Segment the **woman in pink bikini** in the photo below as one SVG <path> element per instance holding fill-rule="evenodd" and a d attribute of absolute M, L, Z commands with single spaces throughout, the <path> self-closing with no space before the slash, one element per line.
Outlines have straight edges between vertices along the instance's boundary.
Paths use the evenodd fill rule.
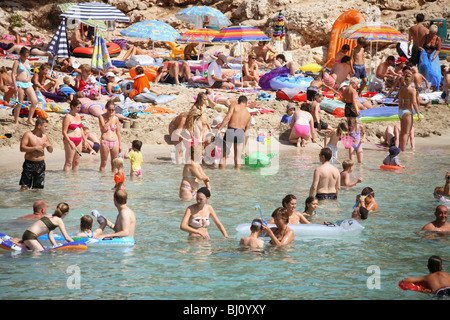
<path fill-rule="evenodd" d="M 81 102 L 77 100 L 73 100 L 70 104 L 70 109 L 69 113 L 65 115 L 63 121 L 62 130 L 65 154 L 65 162 L 63 170 L 67 172 L 71 169 L 74 171 L 78 170 L 79 166 L 79 160 L 82 149 L 83 141 L 85 141 L 84 132 L 82 129 L 82 123 L 79 111 L 81 107 Z"/>
<path fill-rule="evenodd" d="M 100 172 L 104 172 L 107 164 L 108 156 L 109 154 L 111 157 L 111 168 L 113 171 L 113 159 L 115 159 L 122 150 L 121 141 L 121 137 L 119 128 L 120 126 L 120 122 L 118 118 L 115 114 L 115 106 L 113 101 L 109 100 L 105 106 L 106 113 L 98 117 L 99 121 L 99 125 L 101 133 L 100 142 L 100 153 L 101 159 L 100 168 Z"/>

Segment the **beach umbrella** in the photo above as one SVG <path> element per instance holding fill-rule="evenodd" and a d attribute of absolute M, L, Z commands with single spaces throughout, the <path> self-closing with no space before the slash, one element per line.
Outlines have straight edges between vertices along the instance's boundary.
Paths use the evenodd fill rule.
<path fill-rule="evenodd" d="M 95 34 L 93 53 L 91 61 L 91 68 L 99 70 L 99 77 L 100 75 L 100 70 L 107 70 L 113 67 L 105 40 L 100 30 L 96 27 L 96 36 Z M 99 90 L 101 90 L 101 85 L 98 81 Z"/>
<path fill-rule="evenodd" d="M 372 42 L 376 42 L 375 65 L 376 67 L 377 62 L 378 42 L 408 42 L 407 38 L 399 31 L 394 28 L 379 22 L 366 22 L 358 24 L 352 26 L 343 32 L 341 33 L 339 37 L 344 38 L 348 40 L 355 40 L 361 37 L 363 37 L 370 42 L 370 50 L 372 53 Z M 372 76 L 372 59 L 371 57 L 370 66 L 370 72 Z"/>
<path fill-rule="evenodd" d="M 94 20 L 107 21 L 115 21 L 128 22 L 129 18 L 125 14 L 115 7 L 108 4 L 97 2 L 87 2 L 85 3 L 76 3 L 78 4 L 69 3 L 58 5 L 58 6 L 63 12 L 60 16 L 61 18 L 66 19 L 88 20 L 90 19 Z"/>
<path fill-rule="evenodd" d="M 280 47 L 280 51 L 281 53 L 283 48 L 282 43 L 285 37 L 284 16 L 283 18 L 282 12 L 280 9 L 279 14 L 277 20 L 277 22 L 274 27 L 272 37 L 277 41 L 279 41 Z"/>
<path fill-rule="evenodd" d="M 70 57 L 69 45 L 68 40 L 66 29 L 66 21 L 64 20 L 63 19 L 51 40 L 46 50 L 46 52 L 50 53 L 53 57 L 58 57 L 65 58 Z"/>
<path fill-rule="evenodd" d="M 166 23 L 156 20 L 147 20 L 139 22 L 133 24 L 120 32 L 121 35 L 129 37 L 152 40 L 153 53 L 154 51 L 154 41 L 161 41 L 174 42 L 180 35 L 173 27 Z"/>
<path fill-rule="evenodd" d="M 195 24 L 195 28 L 201 28 L 205 25 L 213 27 L 225 27 L 231 25 L 230 21 L 223 13 L 218 10 L 208 6 L 195 6 L 186 8 L 178 12 L 175 17 L 183 21 Z"/>
<path fill-rule="evenodd" d="M 210 43 L 215 36 L 220 32 L 212 29 L 208 29 L 204 28 L 205 29 L 198 29 L 190 30 L 180 35 L 181 36 L 176 39 L 176 42 L 195 43 Z M 200 48 L 198 52 L 198 57 L 200 57 L 201 52 Z"/>
<path fill-rule="evenodd" d="M 243 64 L 242 49 L 242 42 L 263 41 L 269 41 L 270 39 L 262 31 L 255 27 L 247 26 L 230 26 L 220 31 L 218 35 L 211 42 L 232 43 L 239 42 L 240 48 L 241 61 Z M 243 87 L 243 71 L 241 67 L 241 81 Z"/>

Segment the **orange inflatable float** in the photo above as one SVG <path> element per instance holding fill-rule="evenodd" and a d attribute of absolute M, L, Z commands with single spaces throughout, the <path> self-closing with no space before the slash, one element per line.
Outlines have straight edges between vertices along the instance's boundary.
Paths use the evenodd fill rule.
<path fill-rule="evenodd" d="M 94 50 L 94 47 L 76 47 L 73 51 L 73 55 L 76 57 L 89 58 L 91 58 Z M 110 57 L 114 57 L 119 55 L 120 54 L 122 49 L 121 48 L 118 44 L 114 43 L 106 43 Z"/>
<path fill-rule="evenodd" d="M 158 69 L 157 67 L 147 66 L 142 66 L 143 70 L 144 68 L 144 73 L 147 77 L 150 82 L 154 82 L 155 79 L 158 74 Z M 134 67 L 130 69 L 129 73 L 132 79 L 136 76 L 135 67 Z"/>
<path fill-rule="evenodd" d="M 364 16 L 359 12 L 355 10 L 348 10 L 339 16 L 333 25 L 331 33 L 329 45 L 328 49 L 327 62 L 324 66 L 331 67 L 334 65 L 334 59 L 336 54 L 341 48 L 344 44 L 348 44 L 352 50 L 356 45 L 356 40 L 347 40 L 343 38 L 339 38 L 339 35 L 353 25 L 365 22 Z"/>

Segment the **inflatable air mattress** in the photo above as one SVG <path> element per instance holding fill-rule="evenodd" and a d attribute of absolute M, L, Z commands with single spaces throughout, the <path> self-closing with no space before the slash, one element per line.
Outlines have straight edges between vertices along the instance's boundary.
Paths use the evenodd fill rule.
<path fill-rule="evenodd" d="M 94 48 L 95 47 L 78 47 L 73 50 L 73 55 L 76 57 L 87 58 L 91 58 L 93 54 Z M 118 56 L 121 52 L 121 50 L 122 50 L 118 44 L 114 43 L 106 43 L 110 57 L 114 57 Z"/>
<path fill-rule="evenodd" d="M 336 117 L 343 117 L 345 112 L 345 103 L 341 101 L 332 99 L 325 97 L 320 104 L 320 108 L 328 113 L 332 114 Z"/>
<path fill-rule="evenodd" d="M 19 239 L 11 237 L 5 234 L 0 233 L 0 248 L 9 251 L 15 251 L 22 252 L 29 251 L 22 248 L 18 243 Z M 66 243 L 53 247 L 43 247 L 47 250 L 86 250 L 87 246 L 85 242 L 81 241 L 73 241 L 75 242 Z"/>
<path fill-rule="evenodd" d="M 354 236 L 359 234 L 364 228 L 359 222 L 352 218 L 350 219 L 346 219 L 337 224 L 324 225 L 322 224 L 291 224 L 287 225 L 294 231 L 296 238 L 297 236 L 314 237 L 327 237 Z M 244 223 L 237 226 L 236 231 L 239 233 L 237 234 L 246 235 L 250 234 L 250 223 Z M 269 224 L 269 227 L 276 227 L 275 224 Z"/>
<path fill-rule="evenodd" d="M 399 121 L 398 112 L 398 107 L 376 107 L 364 110 L 360 110 L 360 115 L 358 118 L 364 123 L 380 121 Z M 414 110 L 413 115 L 413 119 L 416 120 L 418 119 L 417 115 Z M 423 117 L 422 113 L 421 115 L 422 119 Z"/>
<path fill-rule="evenodd" d="M 313 80 L 313 78 L 303 77 L 295 77 L 283 75 L 282 76 L 278 76 L 271 79 L 269 83 L 270 83 L 270 87 L 274 90 L 276 90 L 286 88 L 298 88 L 303 89 L 304 93 L 309 86 L 310 84 Z"/>
<path fill-rule="evenodd" d="M 399 287 L 403 289 L 404 290 L 410 290 L 425 293 L 431 293 L 431 289 L 424 283 L 420 283 L 414 284 L 416 283 L 411 283 L 403 282 L 403 280 L 402 279 L 399 283 Z"/>
<path fill-rule="evenodd" d="M 132 246 L 135 244 L 135 240 L 131 237 L 106 237 L 102 239 L 87 238 L 79 237 L 74 235 L 69 236 L 73 239 L 83 243 L 89 246 Z M 64 237 L 60 234 L 54 234 L 55 241 L 65 241 Z M 38 240 L 45 240 L 49 241 L 48 234 L 46 234 L 38 238 Z"/>

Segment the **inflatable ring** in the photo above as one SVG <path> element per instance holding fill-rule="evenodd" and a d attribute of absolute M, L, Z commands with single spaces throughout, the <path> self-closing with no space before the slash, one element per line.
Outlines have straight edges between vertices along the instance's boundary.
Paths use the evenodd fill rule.
<path fill-rule="evenodd" d="M 388 165 L 380 165 L 380 169 L 394 170 L 399 169 L 403 169 L 406 167 L 402 166 Z"/>
<path fill-rule="evenodd" d="M 430 288 L 424 283 L 422 282 L 415 284 L 417 283 L 408 283 L 401 280 L 399 283 L 399 287 L 403 289 L 404 290 L 410 290 L 425 293 L 432 293 Z"/>
<path fill-rule="evenodd" d="M 140 66 L 144 69 L 144 73 L 147 77 L 150 82 L 154 82 L 155 79 L 158 74 L 158 67 L 148 66 Z M 136 76 L 135 68 L 137 67 L 134 67 L 130 69 L 129 73 L 132 79 L 133 78 Z"/>
<path fill-rule="evenodd" d="M 14 251 L 23 252 L 27 251 L 17 244 L 17 240 L 18 240 L 0 232 L 0 248 L 9 251 Z M 67 243 L 53 247 L 44 247 L 46 251 L 49 250 L 62 250 L 66 251 L 71 250 L 86 250 L 87 246 L 85 242 L 81 241 L 75 241 Z"/>
<path fill-rule="evenodd" d="M 75 57 L 86 58 L 91 58 L 93 54 L 94 48 L 95 47 L 77 47 L 73 50 L 73 54 Z M 110 42 L 112 43 L 106 43 L 110 57 L 114 57 L 118 56 L 121 52 L 121 48 L 118 44 L 114 43 Z"/>

